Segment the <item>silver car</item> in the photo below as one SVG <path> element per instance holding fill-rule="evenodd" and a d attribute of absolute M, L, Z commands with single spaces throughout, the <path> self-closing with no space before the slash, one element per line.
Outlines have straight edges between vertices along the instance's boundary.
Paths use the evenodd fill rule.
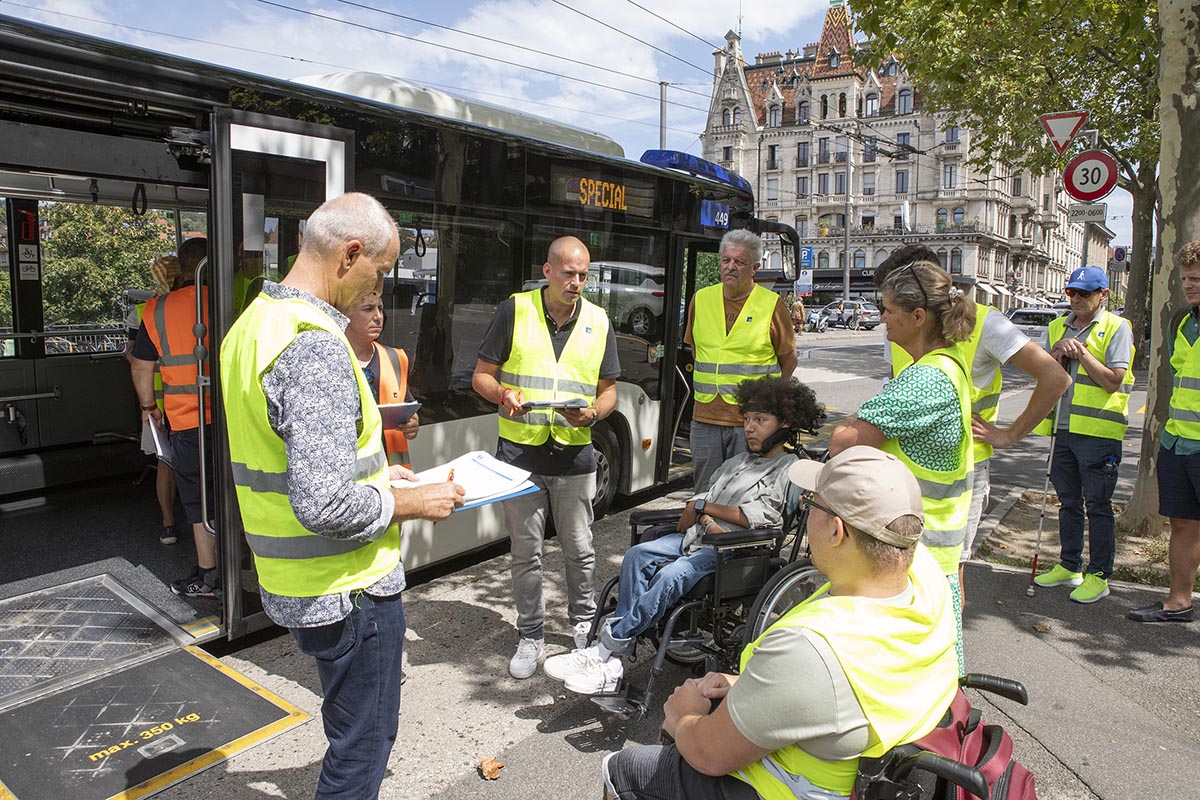
<path fill-rule="evenodd" d="M 1012 311 L 1009 316 L 1014 325 L 1032 340 L 1038 343 L 1042 347 L 1048 350 L 1048 325 L 1055 319 L 1068 313 L 1070 309 L 1052 308 L 1020 308 Z"/>

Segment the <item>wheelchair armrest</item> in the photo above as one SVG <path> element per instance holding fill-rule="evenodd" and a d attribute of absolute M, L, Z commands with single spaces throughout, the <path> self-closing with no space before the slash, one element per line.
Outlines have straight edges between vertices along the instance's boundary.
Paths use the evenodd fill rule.
<path fill-rule="evenodd" d="M 902 782 L 915 769 L 927 771 L 963 789 L 977 797 L 985 798 L 989 796 L 988 784 L 982 772 L 977 768 L 932 752 L 922 750 L 906 757 L 896 764 L 891 772 L 891 778 Z"/>
<path fill-rule="evenodd" d="M 677 508 L 674 509 L 635 510 L 631 513 L 629 518 L 631 525 L 648 525 L 661 524 L 671 522 L 677 522 L 683 514 L 683 508 Z"/>
<path fill-rule="evenodd" d="M 800 448 L 809 459 L 820 462 L 826 461 L 828 454 L 828 445 L 822 446 L 815 446 L 801 443 Z"/>
<path fill-rule="evenodd" d="M 766 528 L 764 529 L 749 529 L 733 531 L 724 531 L 713 534 L 705 534 L 701 539 L 701 544 L 714 547 L 719 550 L 724 547 L 741 546 L 760 543 L 765 544 L 772 544 L 784 534 L 780 528 Z"/>
<path fill-rule="evenodd" d="M 1028 694 L 1024 685 L 1017 681 L 981 673 L 971 673 L 958 679 L 961 687 L 966 688 L 973 688 L 1001 696 L 1024 705 L 1028 705 Z"/>

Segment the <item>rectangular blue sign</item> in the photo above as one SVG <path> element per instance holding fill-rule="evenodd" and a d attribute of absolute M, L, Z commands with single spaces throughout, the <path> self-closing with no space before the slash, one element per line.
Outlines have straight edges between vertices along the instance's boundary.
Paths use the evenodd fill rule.
<path fill-rule="evenodd" d="M 715 201 L 707 200 L 702 200 L 700 214 L 702 227 L 709 227 L 727 229 L 729 225 L 729 205 Z"/>

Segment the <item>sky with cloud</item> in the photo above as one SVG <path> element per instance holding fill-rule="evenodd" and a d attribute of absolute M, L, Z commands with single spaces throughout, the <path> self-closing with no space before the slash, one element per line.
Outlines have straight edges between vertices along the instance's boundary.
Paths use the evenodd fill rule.
<path fill-rule="evenodd" d="M 1 14 L 244 70 L 284 78 L 351 70 L 379 72 L 603 133 L 618 141 L 632 158 L 659 145 L 659 81 L 668 81 L 666 147 L 698 154 L 712 85 L 713 49 L 724 45 L 725 32 L 740 29 L 748 62 L 759 52 L 797 50 L 819 38 L 828 0 L 746 0 L 739 5 L 725 0 L 476 0 L 0 0 Z M 1115 243 L 1129 242 L 1129 196 L 1119 191 L 1109 198 L 1109 226 L 1118 234 Z"/>

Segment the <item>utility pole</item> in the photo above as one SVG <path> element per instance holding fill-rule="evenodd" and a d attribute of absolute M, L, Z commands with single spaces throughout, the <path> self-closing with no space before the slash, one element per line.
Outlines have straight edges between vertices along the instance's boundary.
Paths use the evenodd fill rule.
<path fill-rule="evenodd" d="M 659 143 L 659 150 L 666 150 L 666 88 L 668 84 L 666 81 L 660 81 L 660 120 Z"/>
<path fill-rule="evenodd" d="M 846 172 L 844 226 L 844 256 L 845 260 L 843 274 L 843 300 L 848 303 L 850 299 L 851 265 L 850 231 L 852 207 L 851 200 L 852 176 L 852 154 L 850 146 L 850 137 L 846 134 Z"/>

